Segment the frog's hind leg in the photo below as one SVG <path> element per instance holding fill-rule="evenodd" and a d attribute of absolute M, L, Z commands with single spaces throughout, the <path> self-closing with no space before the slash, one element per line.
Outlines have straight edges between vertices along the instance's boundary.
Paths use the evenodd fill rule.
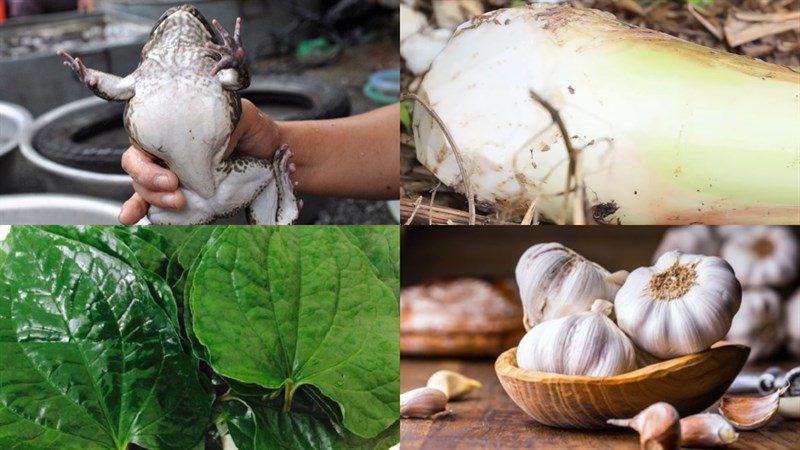
<path fill-rule="evenodd" d="M 260 194 L 270 185 L 274 185 L 273 169 L 269 161 L 248 156 L 234 156 L 222 161 L 215 173 L 217 177 L 217 189 L 212 197 L 204 198 L 195 192 L 184 188 L 180 189 L 186 198 L 186 205 L 180 210 L 167 209 L 151 206 L 148 213 L 148 218 L 152 224 L 204 224 L 209 223 L 218 218 L 231 216 L 244 207 L 253 203 Z"/>
<path fill-rule="evenodd" d="M 248 222 L 252 224 L 265 225 L 285 225 L 292 224 L 297 218 L 302 207 L 302 200 L 298 201 L 295 196 L 294 184 L 289 176 L 295 171 L 294 165 L 288 162 L 292 156 L 292 152 L 288 145 L 283 145 L 275 154 L 272 161 L 272 168 L 274 175 L 274 179 L 255 199 L 247 208 Z"/>

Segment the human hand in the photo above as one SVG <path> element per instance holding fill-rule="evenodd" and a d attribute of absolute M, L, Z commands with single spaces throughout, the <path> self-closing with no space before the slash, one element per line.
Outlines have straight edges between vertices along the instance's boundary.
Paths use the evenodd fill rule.
<path fill-rule="evenodd" d="M 145 151 L 132 145 L 122 156 L 122 167 L 132 178 L 135 192 L 131 198 L 124 203 L 118 219 L 124 225 L 133 225 L 145 216 L 150 205 L 171 209 L 181 209 L 185 204 L 185 198 L 179 188 L 179 180 L 174 173 L 156 163 L 154 157 Z M 250 101 L 242 99 L 242 114 L 239 122 L 231 137 L 225 156 L 229 156 L 234 151 L 266 159 L 271 158 L 276 148 L 280 146 L 280 129 L 277 123 L 264 114 Z"/>

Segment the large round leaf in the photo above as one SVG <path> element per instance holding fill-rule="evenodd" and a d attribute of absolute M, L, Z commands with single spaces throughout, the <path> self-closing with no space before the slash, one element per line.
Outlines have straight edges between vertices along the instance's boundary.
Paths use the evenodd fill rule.
<path fill-rule="evenodd" d="M 283 388 L 288 402 L 297 388 L 311 384 L 340 406 L 344 427 L 361 437 L 370 438 L 385 430 L 397 420 L 399 404 L 399 317 L 398 304 L 391 289 L 378 277 L 376 269 L 360 248 L 355 245 L 336 227 L 250 228 L 232 227 L 225 230 L 205 252 L 194 270 L 190 300 L 195 335 L 206 348 L 212 368 L 223 376 L 272 389 Z"/>
<path fill-rule="evenodd" d="M 197 363 L 183 352 L 177 332 L 164 311 L 151 296 L 151 291 L 138 270 L 94 247 L 36 228 L 21 227 L 15 229 L 8 256 L 0 274 L 0 448 L 60 449 L 125 448 L 132 443 L 151 449 L 186 449 L 198 443 L 210 418 L 211 396 L 202 388 L 198 378 Z"/>

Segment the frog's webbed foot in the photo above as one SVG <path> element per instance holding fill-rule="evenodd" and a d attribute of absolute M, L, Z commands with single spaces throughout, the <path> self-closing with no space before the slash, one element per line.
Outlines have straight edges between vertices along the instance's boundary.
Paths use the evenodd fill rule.
<path fill-rule="evenodd" d="M 259 224 L 291 224 L 297 218 L 300 206 L 294 195 L 294 185 L 289 176 L 295 171 L 294 165 L 288 162 L 292 154 L 285 145 L 275 155 L 272 161 L 260 159 L 249 156 L 233 156 L 223 161 L 214 173 L 218 176 L 217 189 L 210 198 L 204 198 L 197 193 L 185 188 L 180 188 L 186 199 L 186 205 L 180 210 L 165 209 L 151 206 L 148 212 L 148 218 L 154 225 L 177 224 L 203 224 L 211 222 L 216 219 L 233 215 L 243 207 L 247 207 L 248 222 Z"/>
<path fill-rule="evenodd" d="M 302 200 L 298 201 L 295 196 L 295 184 L 289 176 L 296 171 L 295 164 L 288 162 L 293 153 L 287 144 L 276 151 L 271 164 L 274 175 L 274 182 L 269 184 L 255 199 L 247 208 L 248 222 L 252 224 L 265 225 L 288 225 L 297 220 L 302 204 Z"/>
<path fill-rule="evenodd" d="M 56 54 L 64 59 L 63 64 L 75 72 L 81 83 L 85 84 L 97 96 L 106 100 L 121 101 L 130 99 L 135 93 L 133 76 L 129 76 L 124 78 L 87 68 L 79 58 L 75 58 L 63 51 L 59 50 Z"/>
<path fill-rule="evenodd" d="M 215 77 L 219 74 L 218 78 L 225 88 L 231 90 L 236 90 L 243 89 L 249 86 L 250 82 L 249 73 L 246 67 L 245 54 L 240 37 L 241 18 L 237 18 L 233 36 L 230 35 L 220 24 L 215 18 L 212 22 L 221 35 L 224 41 L 224 45 L 218 45 L 210 42 L 206 43 L 206 47 L 212 50 L 220 55 L 220 59 L 214 68 L 210 71 L 210 76 Z"/>

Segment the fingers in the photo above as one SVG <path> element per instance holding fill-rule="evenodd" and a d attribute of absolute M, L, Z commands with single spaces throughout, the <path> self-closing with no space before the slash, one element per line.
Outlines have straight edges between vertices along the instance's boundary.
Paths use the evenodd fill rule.
<path fill-rule="evenodd" d="M 235 26 L 234 37 L 234 41 L 238 46 L 240 43 L 240 36 L 241 18 L 237 17 Z"/>
<path fill-rule="evenodd" d="M 178 189 L 179 183 L 177 176 L 170 171 L 154 163 L 152 157 L 144 151 L 132 146 L 122 154 L 122 168 L 130 175 L 134 182 L 143 187 L 149 191 L 165 193 L 174 191 Z"/>
<path fill-rule="evenodd" d="M 226 49 L 226 47 L 222 46 L 209 42 L 205 44 L 205 47 L 214 51 L 218 53 L 224 53 Z"/>
<path fill-rule="evenodd" d="M 134 181 L 133 184 L 134 189 L 139 196 L 147 203 L 166 209 L 181 209 L 185 204 L 185 198 L 180 190 L 176 190 L 167 192 L 161 191 L 154 191 Z"/>
<path fill-rule="evenodd" d="M 135 193 L 130 199 L 123 204 L 121 211 L 118 217 L 119 222 L 124 225 L 132 225 L 137 223 L 146 215 L 148 204 L 143 200 L 139 194 Z"/>

